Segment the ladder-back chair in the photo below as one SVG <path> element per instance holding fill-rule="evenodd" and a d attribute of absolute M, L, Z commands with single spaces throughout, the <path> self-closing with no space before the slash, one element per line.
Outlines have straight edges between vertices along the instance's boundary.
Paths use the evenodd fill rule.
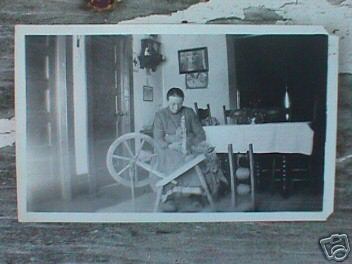
<path fill-rule="evenodd" d="M 230 172 L 231 196 L 231 205 L 234 209 L 237 205 L 238 195 L 250 195 L 250 209 L 254 211 L 256 209 L 255 192 L 254 164 L 253 147 L 250 143 L 246 156 L 246 161 L 244 162 L 236 157 L 237 154 L 234 154 L 232 144 L 229 144 L 228 147 L 229 162 Z"/>

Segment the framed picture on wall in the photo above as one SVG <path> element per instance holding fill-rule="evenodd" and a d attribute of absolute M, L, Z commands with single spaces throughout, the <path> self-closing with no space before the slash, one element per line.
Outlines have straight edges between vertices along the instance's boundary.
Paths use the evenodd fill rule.
<path fill-rule="evenodd" d="M 154 87 L 145 85 L 144 87 L 143 85 L 143 101 L 153 101 L 153 88 Z"/>
<path fill-rule="evenodd" d="M 185 75 L 185 80 L 187 90 L 188 89 L 202 89 L 207 88 L 208 84 L 208 72 L 197 72 L 193 73 L 189 73 Z"/>
<path fill-rule="evenodd" d="M 179 69 L 179 73 L 181 74 L 199 72 L 206 72 L 209 70 L 208 63 L 208 54 L 207 47 L 201 47 L 203 48 L 199 48 L 180 50 L 178 51 Z"/>

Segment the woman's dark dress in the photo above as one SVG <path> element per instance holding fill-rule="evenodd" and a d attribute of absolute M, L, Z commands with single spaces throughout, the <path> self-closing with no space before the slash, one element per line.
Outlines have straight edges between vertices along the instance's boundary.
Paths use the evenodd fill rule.
<path fill-rule="evenodd" d="M 158 143 L 162 150 L 162 154 L 159 158 L 158 171 L 162 172 L 167 175 L 171 173 L 198 154 L 205 153 L 208 158 L 200 166 L 204 175 L 211 193 L 216 196 L 220 185 L 220 181 L 226 181 L 221 171 L 218 167 L 215 153 L 207 153 L 209 147 L 205 142 L 205 133 L 196 115 L 192 109 L 187 107 L 182 107 L 178 113 L 173 114 L 168 107 L 162 109 L 156 113 L 154 121 L 153 136 L 155 141 Z M 176 179 L 178 184 L 170 184 L 168 185 L 164 194 L 162 200 L 166 200 L 170 194 L 179 192 L 182 188 L 177 186 L 188 187 L 192 187 L 195 191 L 197 188 L 201 191 L 199 179 L 194 169 L 192 169 Z M 176 150 L 170 148 L 170 144 L 179 140 L 176 134 L 178 129 L 180 130 L 182 116 L 185 116 L 185 124 L 187 136 L 187 148 L 189 151 L 190 155 L 184 155 L 180 149 Z M 155 184 L 158 179 L 155 178 L 153 182 Z"/>

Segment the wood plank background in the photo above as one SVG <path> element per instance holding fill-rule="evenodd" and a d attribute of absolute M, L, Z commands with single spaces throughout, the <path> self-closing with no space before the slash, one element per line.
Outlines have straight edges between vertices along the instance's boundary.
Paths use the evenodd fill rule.
<path fill-rule="evenodd" d="M 128 224 L 22 224 L 17 222 L 16 201 L 15 146 L 4 147 L 0 149 L 0 263 L 325 263 L 329 263 L 323 256 L 318 243 L 319 239 L 333 233 L 346 233 L 352 237 L 352 186 L 351 182 L 352 168 L 352 159 L 348 158 L 352 151 L 352 125 L 351 96 L 352 73 L 346 73 L 339 76 L 339 103 L 337 152 L 335 212 L 326 222 L 242 223 Z M 48 1 L 42 0 L 1 0 L 0 5 L 0 119 L 14 117 L 14 24 L 112 23 L 153 14 L 166 14 L 185 9 L 198 2 L 205 2 L 194 0 L 125 0 L 112 12 L 101 13 L 93 12 L 86 7 L 86 1 L 76 0 Z M 214 23 L 274 23 L 283 18 L 266 9 L 262 9 L 263 13 L 248 15 L 244 19 L 219 17 Z M 328 1 L 335 5 L 340 4 L 346 1 Z M 352 263 L 351 257 L 344 262 Z"/>

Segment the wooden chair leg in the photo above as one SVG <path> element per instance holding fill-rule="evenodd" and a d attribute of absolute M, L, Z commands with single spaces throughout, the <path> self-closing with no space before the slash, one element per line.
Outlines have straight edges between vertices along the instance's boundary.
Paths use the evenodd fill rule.
<path fill-rule="evenodd" d="M 163 188 L 161 187 L 159 187 L 157 191 L 157 195 L 154 207 L 154 212 L 157 212 L 158 211 L 161 198 L 161 196 Z"/>
<path fill-rule="evenodd" d="M 233 154 L 232 144 L 228 145 L 228 156 L 230 171 L 230 175 L 231 193 L 231 207 L 234 208 L 235 208 L 236 204 L 236 196 L 235 184 L 236 186 L 235 179 L 236 181 L 234 174 L 234 170 L 233 157 L 232 152 Z"/>
<path fill-rule="evenodd" d="M 249 153 L 250 176 L 251 188 L 251 192 L 252 210 L 255 211 L 256 209 L 256 201 L 255 192 L 256 188 L 255 184 L 254 165 L 253 148 L 253 146 L 251 143 L 249 146 L 249 150 L 248 155 Z"/>
<path fill-rule="evenodd" d="M 281 193 L 284 198 L 288 198 L 289 194 L 289 177 L 287 165 L 287 159 L 286 155 L 282 155 L 282 167 L 281 184 Z"/>
<path fill-rule="evenodd" d="M 308 160 L 307 177 L 308 177 L 309 187 L 310 191 L 314 193 L 315 192 L 317 191 L 314 188 L 314 178 L 312 164 L 312 159 L 310 155 L 308 158 Z"/>
<path fill-rule="evenodd" d="M 134 168 L 130 168 L 129 171 L 130 183 L 131 187 L 131 191 L 132 201 L 133 211 L 136 211 L 135 196 L 135 177 L 134 172 L 135 174 L 135 170 Z"/>
<path fill-rule="evenodd" d="M 272 163 L 271 179 L 270 184 L 270 188 L 271 194 L 274 194 L 275 190 L 275 184 L 276 168 L 276 158 L 274 155 Z"/>
<path fill-rule="evenodd" d="M 209 190 L 208 186 L 206 182 L 203 174 L 198 164 L 195 168 L 199 178 L 200 182 L 206 193 L 207 197 L 207 198 L 212 209 L 213 211 L 215 208 L 212 197 Z"/>
<path fill-rule="evenodd" d="M 255 168 L 255 177 L 256 185 L 259 187 L 257 188 L 262 190 L 264 188 L 263 183 L 261 172 L 261 168 L 259 162 L 259 160 L 256 160 L 258 161 L 254 164 Z"/>

